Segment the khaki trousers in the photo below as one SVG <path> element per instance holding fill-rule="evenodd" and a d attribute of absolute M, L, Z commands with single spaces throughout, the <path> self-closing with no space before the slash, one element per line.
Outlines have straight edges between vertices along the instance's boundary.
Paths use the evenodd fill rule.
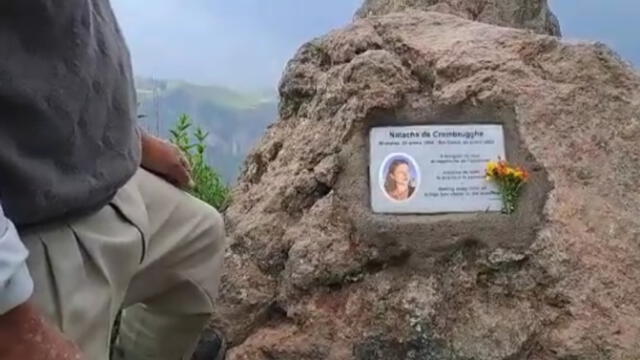
<path fill-rule="evenodd" d="M 110 334 L 119 309 L 124 308 L 119 338 L 116 345 L 117 358 L 129 360 L 155 359 L 162 360 L 190 359 L 200 333 L 208 321 L 217 292 L 225 248 L 223 219 L 216 210 L 146 171 L 141 169 L 116 195 L 109 205 L 90 215 L 24 230 L 21 235 L 30 252 L 28 265 L 35 283 L 34 302 L 52 322 L 80 346 L 90 360 L 105 360 L 109 358 Z"/>

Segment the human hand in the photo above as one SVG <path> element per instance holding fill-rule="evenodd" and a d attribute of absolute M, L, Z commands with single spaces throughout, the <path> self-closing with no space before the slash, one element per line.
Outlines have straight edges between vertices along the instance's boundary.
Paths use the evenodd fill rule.
<path fill-rule="evenodd" d="M 4 360 L 82 360 L 86 359 L 77 346 L 67 339 L 58 331 L 47 323 L 33 305 L 26 303 L 13 310 L 7 314 L 0 316 L 0 356 Z"/>
<path fill-rule="evenodd" d="M 142 134 L 142 166 L 147 169 L 157 174 L 176 186 L 182 188 L 189 188 L 193 187 L 193 181 L 191 175 L 191 167 L 187 159 L 181 150 L 175 145 L 169 142 L 147 134 Z"/>

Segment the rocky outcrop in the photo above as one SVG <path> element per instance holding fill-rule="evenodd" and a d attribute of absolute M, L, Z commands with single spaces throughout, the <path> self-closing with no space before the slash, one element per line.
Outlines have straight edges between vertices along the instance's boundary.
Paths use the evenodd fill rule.
<path fill-rule="evenodd" d="M 232 245 L 215 323 L 222 325 L 234 346 L 229 359 L 246 360 L 535 359 L 640 359 L 640 194 L 640 77 L 630 66 L 601 44 L 567 44 L 557 38 L 471 21 L 443 13 L 414 11 L 358 20 L 354 24 L 304 45 L 288 66 L 281 84 L 280 118 L 249 157 L 227 216 Z M 368 130 L 375 125 L 450 122 L 462 119 L 485 119 L 502 123 L 513 140 L 507 152 L 532 169 L 532 182 L 527 188 L 516 214 L 382 215 L 370 212 L 367 172 Z"/>
<path fill-rule="evenodd" d="M 547 0 L 366 0 L 355 16 L 362 18 L 370 16 L 377 16 L 410 9 L 442 12 L 456 15 L 471 20 L 515 28 L 529 29 L 539 33 L 560 36 L 561 32 L 559 22 L 548 6 Z"/>

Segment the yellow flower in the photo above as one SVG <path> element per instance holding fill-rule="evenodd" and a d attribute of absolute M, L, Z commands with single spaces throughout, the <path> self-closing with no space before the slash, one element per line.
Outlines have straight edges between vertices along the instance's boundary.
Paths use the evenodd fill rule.
<path fill-rule="evenodd" d="M 487 172 L 492 173 L 496 170 L 498 166 L 498 162 L 494 161 L 490 161 L 487 165 Z"/>

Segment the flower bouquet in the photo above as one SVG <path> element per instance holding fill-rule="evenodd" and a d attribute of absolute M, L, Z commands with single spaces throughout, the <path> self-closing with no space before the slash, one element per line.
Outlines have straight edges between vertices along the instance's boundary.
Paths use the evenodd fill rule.
<path fill-rule="evenodd" d="M 516 210 L 518 200 L 522 187 L 529 180 L 529 173 L 524 169 L 522 167 L 513 165 L 503 160 L 492 161 L 487 164 L 486 177 L 488 181 L 493 181 L 497 184 L 502 197 L 503 205 L 503 213 L 510 214 Z"/>

